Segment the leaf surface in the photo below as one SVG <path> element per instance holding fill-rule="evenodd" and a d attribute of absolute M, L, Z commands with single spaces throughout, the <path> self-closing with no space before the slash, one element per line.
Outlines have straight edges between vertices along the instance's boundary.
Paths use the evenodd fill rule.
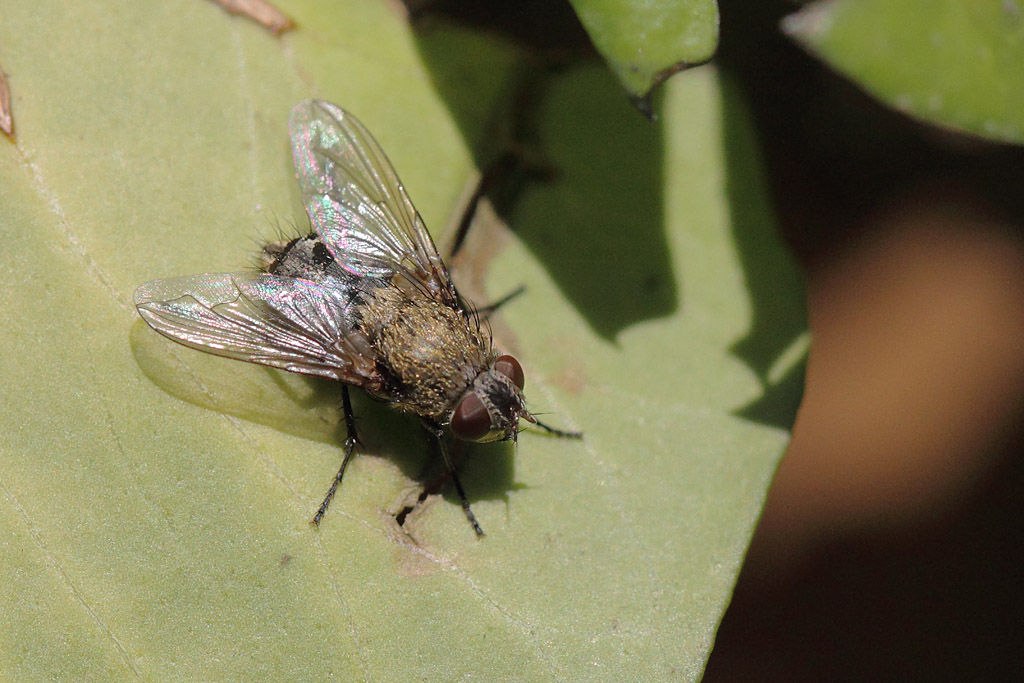
<path fill-rule="evenodd" d="M 594 44 L 616 76 L 634 98 L 646 98 L 660 82 L 681 69 L 706 62 L 713 55 L 717 45 L 719 17 L 716 2 L 712 0 L 659 0 L 655 2 L 640 0 L 571 0 L 572 5 Z"/>
<path fill-rule="evenodd" d="M 179 348 L 143 326 L 130 302 L 134 287 L 152 278 L 235 270 L 247 264 L 258 240 L 305 228 L 287 142 L 286 119 L 293 103 L 310 95 L 337 101 L 358 114 L 385 147 L 430 228 L 440 236 L 473 178 L 471 147 L 501 93 L 496 89 L 460 93 L 461 117 L 453 117 L 433 74 L 405 21 L 383 2 L 281 2 L 299 28 L 279 38 L 206 2 L 164 2 L 6 4 L 0 11 L 0 41 L 19 117 L 17 141 L 0 145 L 0 234 L 4 243 L 1 371 L 6 386 L 0 418 L 0 667 L 14 679 L 64 678 L 405 680 L 424 677 L 538 680 L 699 677 L 795 411 L 803 314 L 799 278 L 775 237 L 750 130 L 736 91 L 709 67 L 674 79 L 665 96 L 663 122 L 651 126 L 636 116 L 600 67 L 568 70 L 554 82 L 540 114 L 543 143 L 558 171 L 555 181 L 529 190 L 510 220 L 515 232 L 489 227 L 481 286 L 493 298 L 523 283 L 528 290 L 495 320 L 497 342 L 517 354 L 526 369 L 529 403 L 551 423 L 584 430 L 582 443 L 523 433 L 516 452 L 509 444 L 474 447 L 463 466 L 463 481 L 487 536 L 476 540 L 453 494 L 431 497 L 398 529 L 393 519 L 432 457 L 416 424 L 360 396 L 355 405 L 369 453 L 356 459 L 319 532 L 308 523 L 341 459 L 337 386 Z M 501 44 L 451 31 L 452 40 L 473 49 L 475 82 L 496 80 L 519 59 Z"/>

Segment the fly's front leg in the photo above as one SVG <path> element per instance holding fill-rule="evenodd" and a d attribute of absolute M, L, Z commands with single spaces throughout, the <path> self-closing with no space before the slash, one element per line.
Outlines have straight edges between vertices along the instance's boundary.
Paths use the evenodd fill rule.
<path fill-rule="evenodd" d="M 446 466 L 450 474 L 460 500 L 461 505 L 471 526 L 478 537 L 482 537 L 484 533 L 473 512 L 472 511 L 467 497 L 459 479 L 451 458 L 445 438 L 445 434 L 443 429 L 431 430 L 438 442 L 439 447 Z"/>
<path fill-rule="evenodd" d="M 537 419 L 535 415 L 531 413 L 527 413 L 521 417 L 529 422 L 539 427 L 549 434 L 558 437 L 563 438 L 582 439 L 584 435 L 580 431 L 570 431 L 554 428 Z"/>
<path fill-rule="evenodd" d="M 330 486 L 326 495 L 312 521 L 313 525 L 318 527 L 341 483 L 346 469 L 355 451 L 356 446 L 360 444 L 355 427 L 355 418 L 352 408 L 348 385 L 342 385 L 342 397 L 344 416 L 346 427 L 345 452 L 342 464 Z"/>
<path fill-rule="evenodd" d="M 550 426 L 536 419 L 535 417 L 533 417 L 532 422 L 547 432 L 547 433 L 560 438 L 582 439 L 584 433 L 577 431 L 570 431 L 558 429 Z"/>

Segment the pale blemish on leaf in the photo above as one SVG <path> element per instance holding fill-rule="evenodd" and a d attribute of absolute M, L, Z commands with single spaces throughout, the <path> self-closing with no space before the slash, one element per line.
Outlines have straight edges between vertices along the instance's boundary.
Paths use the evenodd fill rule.
<path fill-rule="evenodd" d="M 0 131 L 9 136 L 13 136 L 13 123 L 10 106 L 10 97 L 8 83 L 2 65 L 0 65 Z"/>
<path fill-rule="evenodd" d="M 266 0 L 213 0 L 228 12 L 249 18 L 267 29 L 272 33 L 278 35 L 295 27 L 291 19 Z"/>

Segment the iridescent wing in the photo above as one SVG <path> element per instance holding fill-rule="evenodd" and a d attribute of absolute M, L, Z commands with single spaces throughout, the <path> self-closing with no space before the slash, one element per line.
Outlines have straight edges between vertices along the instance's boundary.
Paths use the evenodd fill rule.
<path fill-rule="evenodd" d="M 399 274 L 445 303 L 455 305 L 457 297 L 448 272 L 431 238 L 387 157 L 367 129 L 350 113 L 329 102 L 309 100 L 294 106 L 290 118 L 290 132 L 295 167 L 306 211 L 314 228 L 342 268 L 354 275 L 388 280 Z"/>
<path fill-rule="evenodd" d="M 330 378 L 372 390 L 378 381 L 372 352 L 360 334 L 353 331 L 346 319 L 352 300 L 348 290 L 324 287 L 310 282 L 266 274 L 244 273 L 217 274 L 155 280 L 139 287 L 134 295 L 135 304 L 142 318 L 159 333 L 184 345 L 213 354 L 304 374 Z"/>

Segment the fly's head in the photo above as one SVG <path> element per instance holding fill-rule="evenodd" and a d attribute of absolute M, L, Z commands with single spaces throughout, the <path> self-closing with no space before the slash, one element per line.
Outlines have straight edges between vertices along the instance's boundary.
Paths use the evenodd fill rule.
<path fill-rule="evenodd" d="M 516 440 L 520 417 L 533 423 L 534 419 L 526 408 L 523 392 L 524 380 L 523 370 L 517 360 L 509 355 L 501 355 L 490 368 L 480 373 L 470 388 L 459 401 L 451 416 L 451 426 L 454 436 L 465 441 L 486 442 L 501 440 Z"/>

